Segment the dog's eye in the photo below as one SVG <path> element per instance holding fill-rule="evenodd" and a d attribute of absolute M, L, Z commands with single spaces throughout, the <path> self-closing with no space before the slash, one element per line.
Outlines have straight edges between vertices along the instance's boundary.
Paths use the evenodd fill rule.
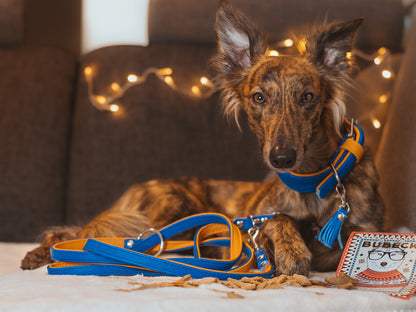
<path fill-rule="evenodd" d="M 308 103 L 312 101 L 314 97 L 313 93 L 309 92 L 307 92 L 303 94 L 301 98 L 301 101 L 304 103 Z"/>
<path fill-rule="evenodd" d="M 261 93 L 259 92 L 255 92 L 257 93 L 254 93 L 252 97 L 255 103 L 256 102 L 258 104 L 263 104 L 266 100 L 265 96 Z"/>

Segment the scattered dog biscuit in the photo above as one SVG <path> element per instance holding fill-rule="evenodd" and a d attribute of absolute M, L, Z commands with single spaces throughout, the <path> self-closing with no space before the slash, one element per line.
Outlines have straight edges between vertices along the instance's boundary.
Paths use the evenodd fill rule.
<path fill-rule="evenodd" d="M 330 284 L 334 287 L 336 288 L 347 289 L 352 289 L 354 285 L 358 283 L 358 279 L 353 278 L 342 272 L 341 271 L 338 275 L 334 274 L 333 276 L 329 276 L 325 278 L 325 281 Z"/>
<path fill-rule="evenodd" d="M 232 291 L 224 291 L 222 290 L 212 289 L 210 290 L 217 292 L 224 293 L 228 296 L 226 297 L 220 297 L 222 298 L 237 299 L 241 299 L 245 298 L 245 297 Z"/>
<path fill-rule="evenodd" d="M 283 274 L 273 278 L 267 279 L 260 277 L 245 277 L 239 280 L 230 278 L 225 281 L 222 281 L 217 278 L 209 277 L 195 280 L 191 279 L 191 275 L 187 275 L 175 281 L 169 282 L 161 282 L 148 284 L 135 282 L 128 282 L 132 285 L 140 285 L 139 287 L 128 290 L 126 289 L 116 289 L 119 291 L 127 291 L 125 292 L 157 288 L 171 287 L 194 288 L 204 284 L 220 284 L 232 289 L 252 290 L 273 289 L 282 289 L 286 286 L 299 287 L 331 287 L 343 289 L 352 289 L 354 286 L 359 281 L 341 272 L 340 274 L 326 277 L 325 282 L 320 280 L 310 279 L 303 275 L 295 274 L 292 276 L 288 276 Z M 227 298 L 244 298 L 244 297 L 233 292 L 222 291 L 211 289 L 212 290 L 227 293 Z M 323 293 L 317 293 L 315 294 L 323 295 Z"/>

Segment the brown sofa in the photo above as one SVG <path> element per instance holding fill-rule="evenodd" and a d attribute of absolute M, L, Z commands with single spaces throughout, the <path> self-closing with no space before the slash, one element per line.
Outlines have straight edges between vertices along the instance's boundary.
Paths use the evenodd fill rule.
<path fill-rule="evenodd" d="M 197 99 L 178 93 L 153 76 L 146 83 L 129 89 L 120 101 L 121 111 L 116 114 L 98 110 L 90 104 L 83 70 L 87 65 L 94 68 L 94 91 L 98 94 L 106 92 L 113 81 L 122 82 L 129 73 L 140 73 L 148 67 L 171 67 L 176 84 L 188 88 L 202 76 L 209 74 L 208 61 L 215 51 L 215 35 L 213 29 L 216 1 L 172 0 L 150 0 L 149 15 L 150 46 L 112 46 L 96 50 L 80 58 L 56 47 L 42 46 L 29 46 L 22 43 L 22 24 L 23 0 L 6 0 L 0 12 L 0 178 L 0 241 L 33 241 L 41 231 L 52 225 L 75 224 L 82 222 L 108 207 L 133 183 L 159 178 L 193 175 L 222 179 L 261 180 L 267 175 L 255 138 L 247 129 L 242 118 L 243 132 L 223 118 L 216 93 L 205 99 Z M 416 80 L 416 27 L 412 28 L 403 57 L 396 57 L 393 62 L 397 69 L 392 96 L 383 129 L 375 133 L 368 120 L 363 120 L 362 125 L 368 132 L 369 143 L 376 154 L 382 181 L 381 188 L 388 207 L 389 229 L 403 225 L 416 232 L 415 186 L 416 170 L 416 145 L 412 135 L 416 130 L 415 86 Z M 269 32 L 272 43 L 290 37 L 292 32 L 305 30 L 307 25 L 324 20 L 332 21 L 364 16 L 366 20 L 357 39 L 358 48 L 371 53 L 383 46 L 394 52 L 402 52 L 403 22 L 405 11 L 400 0 L 324 0 L 316 1 L 294 0 L 264 1 L 236 0 L 230 2 L 244 11 L 262 28 Z M 358 89 L 352 92 L 350 115 L 359 115 L 368 110 L 368 99 L 360 96 Z M 357 81 L 372 80 L 374 66 L 361 62 L 367 68 L 356 77 Z"/>

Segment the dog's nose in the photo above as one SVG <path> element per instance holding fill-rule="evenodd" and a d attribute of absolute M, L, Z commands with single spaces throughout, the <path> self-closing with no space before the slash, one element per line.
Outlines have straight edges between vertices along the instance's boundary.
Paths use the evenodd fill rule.
<path fill-rule="evenodd" d="M 381 262 L 381 266 L 383 266 L 383 267 L 387 265 L 387 262 Z"/>
<path fill-rule="evenodd" d="M 272 165 L 277 169 L 285 169 L 290 168 L 294 166 L 296 162 L 297 154 L 295 150 L 294 149 L 290 149 L 284 150 L 278 148 L 274 148 L 270 153 L 270 154 L 269 158 Z"/>

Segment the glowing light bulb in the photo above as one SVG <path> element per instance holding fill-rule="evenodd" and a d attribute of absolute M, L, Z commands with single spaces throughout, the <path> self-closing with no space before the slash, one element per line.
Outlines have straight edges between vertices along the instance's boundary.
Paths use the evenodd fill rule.
<path fill-rule="evenodd" d="M 163 68 L 158 70 L 157 73 L 158 74 L 164 76 L 168 76 L 172 74 L 172 69 L 167 67 L 168 68 Z"/>
<path fill-rule="evenodd" d="M 351 58 L 352 60 L 352 52 L 347 52 L 346 54 L 346 58 L 350 60 Z"/>
<path fill-rule="evenodd" d="M 120 85 L 117 83 L 115 82 L 111 84 L 111 89 L 116 92 L 120 90 Z"/>
<path fill-rule="evenodd" d="M 119 111 L 119 106 L 117 104 L 113 104 L 111 105 L 110 106 L 110 111 L 115 112 Z"/>
<path fill-rule="evenodd" d="M 284 44 L 286 47 L 290 47 L 293 46 L 293 40 L 291 39 L 286 39 L 285 41 L 284 39 Z"/>
<path fill-rule="evenodd" d="M 200 84 L 207 85 L 209 82 L 208 78 L 204 77 L 201 77 L 200 81 L 202 83 Z"/>
<path fill-rule="evenodd" d="M 173 80 L 172 77 L 168 76 L 167 75 L 164 79 L 165 83 L 169 84 L 167 85 L 172 85 L 173 84 Z"/>
<path fill-rule="evenodd" d="M 376 65 L 380 65 L 382 61 L 382 58 L 378 56 L 374 58 L 374 62 Z"/>
<path fill-rule="evenodd" d="M 382 47 L 378 49 L 378 54 L 381 55 L 385 55 L 387 53 L 387 49 L 384 47 Z"/>
<path fill-rule="evenodd" d="M 379 129 L 381 126 L 381 124 L 379 120 L 375 118 L 372 120 L 373 127 L 377 129 Z"/>
<path fill-rule="evenodd" d="M 98 95 L 98 96 L 95 97 L 96 102 L 102 105 L 106 104 L 107 102 L 107 98 L 103 96 Z"/>
<path fill-rule="evenodd" d="M 388 98 L 387 95 L 384 94 L 379 97 L 379 102 L 383 104 L 384 103 L 386 103 Z"/>
<path fill-rule="evenodd" d="M 390 79 L 392 77 L 392 73 L 388 70 L 383 70 L 382 72 L 382 76 L 386 79 Z"/>
<path fill-rule="evenodd" d="M 93 71 L 91 67 L 89 66 L 88 66 L 84 68 L 84 75 L 88 77 L 91 76 Z"/>
<path fill-rule="evenodd" d="M 198 86 L 192 86 L 191 90 L 194 95 L 199 96 L 201 95 L 200 88 L 199 90 Z"/>
<path fill-rule="evenodd" d="M 278 51 L 274 50 L 270 50 L 269 52 L 269 56 L 279 56 L 279 55 Z"/>
<path fill-rule="evenodd" d="M 138 78 L 138 76 L 133 74 L 129 74 L 131 75 L 128 75 L 127 80 L 132 83 L 137 82 Z"/>

